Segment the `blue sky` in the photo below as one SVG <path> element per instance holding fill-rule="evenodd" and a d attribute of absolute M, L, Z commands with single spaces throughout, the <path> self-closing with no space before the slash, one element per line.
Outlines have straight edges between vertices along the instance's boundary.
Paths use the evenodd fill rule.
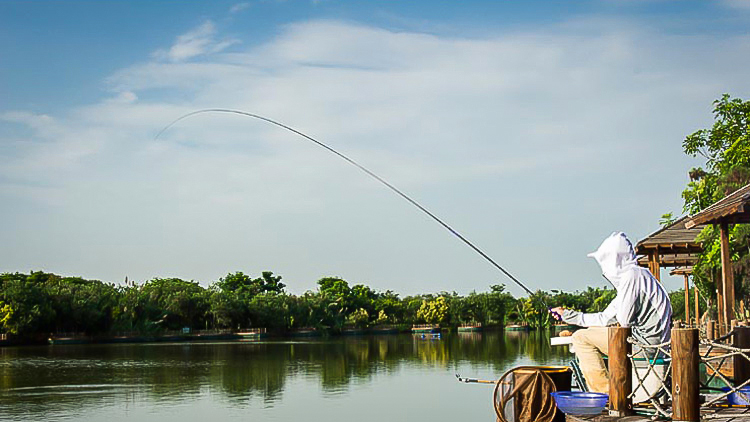
<path fill-rule="evenodd" d="M 636 240 L 657 229 L 660 214 L 679 211 L 688 168 L 701 163 L 681 154 L 683 136 L 711 124 L 711 102 L 725 92 L 746 99 L 750 94 L 749 1 L 733 0 L 710 2 L 636 0 L 491 2 L 355 2 L 315 1 L 185 2 L 0 2 L 0 177 L 0 218 L 9 223 L 0 233 L 0 271 L 44 270 L 111 281 L 177 276 L 208 283 L 231 271 L 274 271 L 284 276 L 292 291 L 303 292 L 322 276 L 333 275 L 404 293 L 449 290 L 466 292 L 509 281 L 443 230 L 389 192 L 338 160 L 290 135 L 248 119 L 226 116 L 198 116 L 181 122 L 156 141 L 153 135 L 180 114 L 206 107 L 236 108 L 281 120 L 334 146 L 406 191 L 450 223 L 531 287 L 576 289 L 602 284 L 596 264 L 584 256 L 613 230 L 623 230 Z"/>
<path fill-rule="evenodd" d="M 661 32 L 719 33 L 746 28 L 746 16 L 736 16 L 737 7 L 726 7 L 731 3 L 696 1 L 661 1 L 625 0 L 568 2 L 552 1 L 508 2 L 403 2 L 279 1 L 270 0 L 247 2 L 159 2 L 143 1 L 123 2 L 63 1 L 5 1 L 2 5 L 0 40 L 4 58 L 2 68 L 2 91 L 8 103 L 38 107 L 62 107 L 96 100 L 101 93 L 101 80 L 118 69 L 143 60 L 172 37 L 209 20 L 216 22 L 223 32 L 237 36 L 245 48 L 267 41 L 280 32 L 283 25 L 306 20 L 329 19 L 364 23 L 398 31 L 414 31 L 462 37 L 479 37 L 532 27 L 541 28 L 574 19 L 595 16 L 631 20 Z"/>

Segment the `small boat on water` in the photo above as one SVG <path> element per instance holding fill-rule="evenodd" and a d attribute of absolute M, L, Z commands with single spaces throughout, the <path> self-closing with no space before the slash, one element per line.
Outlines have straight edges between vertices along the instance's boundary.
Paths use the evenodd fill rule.
<path fill-rule="evenodd" d="M 505 331 L 530 331 L 530 329 L 529 325 L 525 324 L 513 324 L 509 325 L 506 325 L 504 328 Z"/>
<path fill-rule="evenodd" d="M 255 340 L 267 337 L 267 332 L 266 328 L 255 328 L 251 329 L 247 329 L 238 331 L 233 334 L 234 338 L 241 340 Z"/>
<path fill-rule="evenodd" d="M 458 332 L 480 332 L 484 329 L 483 328 L 481 323 L 476 323 L 472 324 L 464 324 L 458 327 Z"/>
<path fill-rule="evenodd" d="M 51 345 L 64 345 L 85 344 L 89 344 L 93 342 L 92 337 L 79 333 L 70 334 L 64 333 L 59 334 L 55 334 L 51 335 L 48 339 L 48 343 Z"/>
<path fill-rule="evenodd" d="M 412 333 L 416 334 L 435 333 L 440 333 L 440 326 L 436 324 L 419 324 L 417 325 L 413 325 L 411 329 Z"/>

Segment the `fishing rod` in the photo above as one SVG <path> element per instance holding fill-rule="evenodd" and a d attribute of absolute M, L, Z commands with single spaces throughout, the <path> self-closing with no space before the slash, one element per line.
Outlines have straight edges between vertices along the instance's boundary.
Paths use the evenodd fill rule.
<path fill-rule="evenodd" d="M 474 383 L 487 384 L 491 384 L 495 385 L 499 381 L 495 380 L 485 380 L 473 378 L 461 377 L 459 373 L 455 374 L 457 381 L 465 383 Z"/>
<path fill-rule="evenodd" d="M 384 179 L 352 159 L 320 141 L 296 129 L 272 119 L 256 114 L 233 109 L 217 108 L 210 108 L 195 111 L 185 114 L 176 119 L 159 131 L 153 140 L 158 139 L 163 133 L 180 121 L 195 115 L 207 113 L 217 113 L 236 114 L 264 121 L 285 129 L 306 139 L 334 154 L 365 173 L 388 188 L 427 215 L 467 245 L 491 264 L 531 296 L 533 296 L 533 292 L 509 272 L 479 248 L 445 222 L 409 196 Z M 540 298 L 545 307 L 549 308 L 543 298 Z"/>

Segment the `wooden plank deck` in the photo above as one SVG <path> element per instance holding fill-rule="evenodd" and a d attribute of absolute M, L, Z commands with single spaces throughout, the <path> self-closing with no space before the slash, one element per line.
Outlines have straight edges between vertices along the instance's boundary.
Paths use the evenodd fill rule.
<path fill-rule="evenodd" d="M 701 420 L 708 419 L 712 420 L 717 419 L 728 422 L 750 422 L 750 408 L 722 408 L 701 412 Z M 621 417 L 609 416 L 605 414 L 593 416 L 582 416 L 566 415 L 566 422 L 652 422 L 651 416 L 633 416 Z"/>

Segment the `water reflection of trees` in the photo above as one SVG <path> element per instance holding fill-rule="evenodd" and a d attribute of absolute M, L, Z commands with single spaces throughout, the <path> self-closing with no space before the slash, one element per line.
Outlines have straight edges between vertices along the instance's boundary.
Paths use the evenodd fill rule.
<path fill-rule="evenodd" d="M 397 373 L 405 367 L 444 368 L 465 364 L 486 366 L 499 375 L 519 360 L 540 364 L 562 362 L 566 356 L 564 351 L 550 348 L 547 333 L 496 332 L 446 335 L 439 339 L 402 335 L 320 339 L 306 341 L 212 344 L 69 346 L 0 349 L 0 412 L 15 408 L 34 409 L 33 413 L 59 410 L 71 406 L 95 406 L 104 398 L 123 393 L 130 400 L 181 401 L 206 393 L 205 387 L 232 405 L 244 405 L 257 398 L 269 406 L 282 397 L 287 382 L 297 377 L 318 380 L 324 392 L 344 392 L 354 383 L 367 383 L 375 375 Z M 72 386 L 100 386 L 97 394 L 28 394 L 24 392 L 49 393 Z"/>

